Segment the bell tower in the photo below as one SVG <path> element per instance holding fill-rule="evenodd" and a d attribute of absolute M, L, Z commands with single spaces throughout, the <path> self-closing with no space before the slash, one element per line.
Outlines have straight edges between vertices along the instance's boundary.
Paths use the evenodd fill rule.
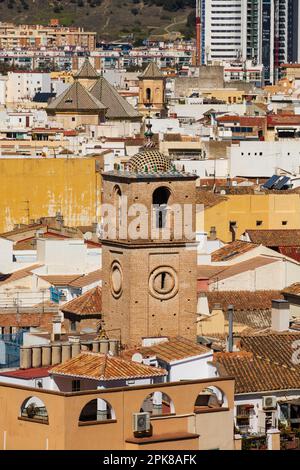
<path fill-rule="evenodd" d="M 197 304 L 196 281 L 197 252 L 194 234 L 195 230 L 195 218 L 196 176 L 178 172 L 168 159 L 157 150 L 148 146 L 129 160 L 127 169 L 103 173 L 103 187 L 104 235 L 102 241 L 103 271 L 102 306 L 105 332 L 111 337 L 120 337 L 124 346 L 138 346 L 144 336 L 182 336 L 196 341 L 196 308 Z"/>
<path fill-rule="evenodd" d="M 155 63 L 151 62 L 146 68 L 142 74 L 139 78 L 139 102 L 138 107 L 139 111 L 145 115 L 150 113 L 152 115 L 159 113 L 160 114 L 164 111 L 165 107 L 165 79 L 162 73 L 158 67 Z"/>

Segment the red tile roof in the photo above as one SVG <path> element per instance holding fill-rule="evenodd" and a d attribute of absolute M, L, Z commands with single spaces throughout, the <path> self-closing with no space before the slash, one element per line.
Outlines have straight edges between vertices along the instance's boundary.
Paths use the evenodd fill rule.
<path fill-rule="evenodd" d="M 273 114 L 267 116 L 267 121 L 268 127 L 283 126 L 299 126 L 300 124 L 300 115 L 288 114 Z"/>
<path fill-rule="evenodd" d="M 66 303 L 61 306 L 61 311 L 74 314 L 83 316 L 86 315 L 100 315 L 102 311 L 102 293 L 101 288 L 98 286 L 88 291 L 82 295 Z"/>
<path fill-rule="evenodd" d="M 81 277 L 81 276 L 77 274 L 72 274 L 74 275 L 40 275 L 39 277 L 44 280 L 55 286 L 66 286 L 70 285 L 70 283 Z"/>
<path fill-rule="evenodd" d="M 50 369 L 50 374 L 76 377 L 80 377 L 104 381 L 141 378 L 146 378 L 156 376 L 164 376 L 168 373 L 163 369 L 149 366 L 117 357 L 101 354 L 88 352 L 84 352 L 65 362 Z"/>
<path fill-rule="evenodd" d="M 216 118 L 217 122 L 222 123 L 236 123 L 244 127 L 258 127 L 262 128 L 265 124 L 266 122 L 266 118 L 264 117 L 239 116 L 232 116 L 224 115 L 226 116 L 221 116 Z"/>
<path fill-rule="evenodd" d="M 267 361 L 263 358 L 255 355 L 250 352 L 247 353 L 241 352 L 237 353 L 216 353 L 214 362 L 216 365 L 221 377 L 232 376 L 235 378 L 235 394 L 257 392 L 266 392 L 291 389 L 300 389 L 300 369 L 298 365 L 297 369 L 282 366 L 278 363 Z"/>
<path fill-rule="evenodd" d="M 272 332 L 253 336 L 246 336 L 241 339 L 241 348 L 244 350 L 249 351 L 265 360 L 267 360 L 292 368 L 297 367 L 293 359 L 295 355 L 295 349 L 293 346 L 294 342 L 300 340 L 300 334 L 295 332 L 295 333 L 288 332 L 280 333 Z M 300 372 L 300 366 L 298 363 L 298 368 Z M 300 389 L 300 380 L 298 385 Z"/>
<path fill-rule="evenodd" d="M 173 338 L 168 341 L 162 342 L 153 346 L 149 347 L 145 347 L 139 348 L 139 352 L 145 357 L 150 356 L 155 356 L 163 361 L 168 362 L 176 361 L 190 357 L 206 354 L 212 350 L 204 346 L 180 337 L 177 338 Z"/>
<path fill-rule="evenodd" d="M 253 291 L 218 291 L 206 292 L 205 294 L 208 300 L 209 308 L 211 311 L 216 304 L 220 304 L 222 310 L 226 312 L 228 305 L 233 305 L 235 310 L 267 310 L 272 308 L 272 300 L 277 299 L 282 299 L 283 297 L 280 291 L 272 290 Z"/>
<path fill-rule="evenodd" d="M 248 271 L 252 271 L 259 268 L 279 261 L 278 258 L 269 258 L 261 256 L 258 256 L 242 262 L 230 265 L 226 268 L 217 274 L 212 281 L 218 280 L 219 281 L 230 278 L 230 277 L 235 276 Z"/>
<path fill-rule="evenodd" d="M 102 280 L 102 270 L 100 269 L 95 271 L 94 271 L 87 274 L 79 277 L 70 283 L 70 286 L 77 288 L 81 288 Z"/>
<path fill-rule="evenodd" d="M 294 229 L 279 229 L 275 230 L 248 230 L 246 231 L 250 238 L 251 242 L 257 244 L 261 244 L 268 247 L 289 246 L 300 246 L 300 230 Z"/>
<path fill-rule="evenodd" d="M 211 258 L 212 262 L 219 262 L 231 260 L 240 255 L 247 252 L 252 250 L 259 246 L 256 244 L 239 240 L 237 240 L 224 246 L 213 252 Z"/>
<path fill-rule="evenodd" d="M 28 380 L 37 378 L 41 378 L 49 376 L 49 371 L 50 367 L 42 367 L 40 368 L 20 369 L 12 371 L 8 371 L 0 373 L 0 376 L 6 377 L 17 378 L 25 380 Z"/>
<path fill-rule="evenodd" d="M 20 280 L 28 276 L 32 276 L 32 271 L 42 266 L 43 265 L 37 264 L 29 266 L 28 267 L 14 272 L 9 274 L 0 274 L 0 286 L 1 286 L 8 283 Z"/>
<path fill-rule="evenodd" d="M 296 283 L 295 283 L 285 288 L 282 292 L 282 294 L 300 295 L 300 282 Z"/>

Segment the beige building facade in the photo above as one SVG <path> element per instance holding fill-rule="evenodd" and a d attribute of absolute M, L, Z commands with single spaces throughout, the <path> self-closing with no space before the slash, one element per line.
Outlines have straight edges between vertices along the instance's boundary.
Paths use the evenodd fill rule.
<path fill-rule="evenodd" d="M 16 385 L 0 384 L 0 449 L 5 450 L 156 450 L 182 450 L 215 449 L 234 450 L 233 419 L 234 395 L 234 382 L 232 378 L 225 379 L 203 380 L 101 390 L 66 393 L 26 388 Z M 146 437 L 138 437 L 134 434 L 132 425 L 133 413 L 138 413 L 145 398 L 154 391 L 159 391 L 167 395 L 171 400 L 173 413 L 151 417 L 152 432 Z M 79 417 L 86 404 L 97 398 L 109 403 L 113 411 L 112 419 L 102 421 L 80 422 Z M 218 390 L 222 396 L 222 405 L 214 408 L 195 406 L 199 395 L 208 388 Z M 44 414 L 42 419 L 23 417 L 21 411 L 23 404 L 31 397 L 44 404 Z"/>

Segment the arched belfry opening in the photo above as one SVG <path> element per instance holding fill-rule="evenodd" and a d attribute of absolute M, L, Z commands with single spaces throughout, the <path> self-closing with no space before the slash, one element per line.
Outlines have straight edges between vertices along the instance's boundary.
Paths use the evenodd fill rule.
<path fill-rule="evenodd" d="M 171 191 L 166 187 L 159 187 L 153 192 L 152 201 L 153 207 L 155 212 L 156 228 L 163 228 L 166 226 L 167 218 L 167 208 L 170 201 L 171 195 Z"/>
<path fill-rule="evenodd" d="M 147 87 L 149 88 L 146 88 L 146 101 L 149 103 L 151 103 L 151 88 Z"/>

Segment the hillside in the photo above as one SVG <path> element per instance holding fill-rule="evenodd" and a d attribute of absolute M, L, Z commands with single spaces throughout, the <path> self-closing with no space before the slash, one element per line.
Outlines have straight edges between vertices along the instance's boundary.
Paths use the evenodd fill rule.
<path fill-rule="evenodd" d="M 157 38 L 177 32 L 181 32 L 187 37 L 193 34 L 193 28 L 188 28 L 187 19 L 193 13 L 194 0 L 57 0 L 53 1 L 41 0 L 0 0 L 0 20 L 14 22 L 18 24 L 23 23 L 47 24 L 51 18 L 58 18 L 62 24 L 67 26 L 74 25 L 80 26 L 98 33 L 99 39 L 117 39 L 131 35 L 137 43 L 149 36 Z"/>

